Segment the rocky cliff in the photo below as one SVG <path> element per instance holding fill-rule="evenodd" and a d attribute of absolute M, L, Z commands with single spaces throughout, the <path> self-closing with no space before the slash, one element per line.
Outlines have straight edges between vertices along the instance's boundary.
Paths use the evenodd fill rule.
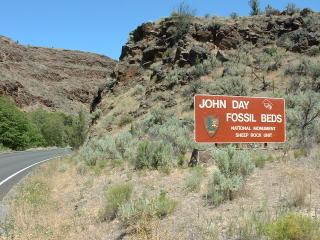
<path fill-rule="evenodd" d="M 180 116 L 188 115 L 192 116 L 192 96 L 197 93 L 240 95 L 283 95 L 292 86 L 292 77 L 287 74 L 287 69 L 297 65 L 299 60 L 306 58 L 316 61 L 319 52 L 320 34 L 320 15 L 307 8 L 295 13 L 277 12 L 272 14 L 249 17 L 232 17 L 228 18 L 210 17 L 203 18 L 178 14 L 153 22 L 144 23 L 131 32 L 127 44 L 123 47 L 119 62 L 116 66 L 110 78 L 99 91 L 98 97 L 92 105 L 92 110 L 102 111 L 102 119 L 98 124 L 100 128 L 110 131 L 117 128 L 117 123 L 122 126 L 122 121 L 136 120 L 143 116 L 154 106 L 162 107 Z"/>

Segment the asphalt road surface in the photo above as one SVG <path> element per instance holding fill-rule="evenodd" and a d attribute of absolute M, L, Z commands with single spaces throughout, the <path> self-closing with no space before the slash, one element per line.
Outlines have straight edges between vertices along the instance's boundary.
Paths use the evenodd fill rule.
<path fill-rule="evenodd" d="M 0 156 L 0 202 L 7 193 L 8 193 L 10 189 L 32 170 L 32 168 L 40 164 L 53 159 L 60 156 L 63 156 L 70 153 L 72 151 L 67 148 L 62 148 L 64 149 L 58 148 L 60 149 L 42 150 L 29 151 L 6 153 L 1 153 Z"/>

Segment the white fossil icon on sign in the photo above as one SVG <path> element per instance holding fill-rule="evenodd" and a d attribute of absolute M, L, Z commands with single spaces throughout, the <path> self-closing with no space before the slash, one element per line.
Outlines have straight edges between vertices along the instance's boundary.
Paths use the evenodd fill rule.
<path fill-rule="evenodd" d="M 269 110 L 272 110 L 273 105 L 269 100 L 265 99 L 263 102 L 264 107 Z"/>

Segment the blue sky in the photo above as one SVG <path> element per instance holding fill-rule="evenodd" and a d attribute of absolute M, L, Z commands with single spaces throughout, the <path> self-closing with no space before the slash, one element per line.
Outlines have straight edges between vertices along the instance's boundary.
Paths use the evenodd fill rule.
<path fill-rule="evenodd" d="M 147 21 L 156 20 L 162 17 L 170 15 L 173 9 L 178 6 L 181 0 L 78 0 L 1 0 L 0 28 L 0 35 L 7 36 L 23 44 L 88 51 L 106 55 L 115 59 L 119 57 L 121 52 L 121 48 L 127 41 L 129 32 L 136 28 L 140 24 Z M 187 1 L 192 8 L 196 9 L 196 15 L 202 16 L 206 14 L 222 16 L 228 16 L 232 12 L 236 12 L 240 15 L 248 15 L 250 10 L 248 6 L 248 0 L 190 0 Z M 269 3 L 276 8 L 282 9 L 290 2 L 295 3 L 299 8 L 309 7 L 320 12 L 320 0 L 260 0 L 262 9 Z"/>

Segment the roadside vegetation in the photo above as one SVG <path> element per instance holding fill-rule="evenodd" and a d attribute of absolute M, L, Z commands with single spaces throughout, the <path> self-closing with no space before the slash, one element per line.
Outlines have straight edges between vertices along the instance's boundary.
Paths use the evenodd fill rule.
<path fill-rule="evenodd" d="M 22 150 L 34 147 L 43 147 L 56 146 L 61 147 L 70 146 L 78 148 L 85 141 L 87 124 L 84 112 L 80 112 L 78 116 L 72 116 L 57 112 L 49 112 L 39 109 L 29 113 L 24 112 L 17 108 L 11 100 L 2 96 L 0 98 L 0 141 L 2 150 L 6 150 L 10 149 L 15 150 Z"/>

